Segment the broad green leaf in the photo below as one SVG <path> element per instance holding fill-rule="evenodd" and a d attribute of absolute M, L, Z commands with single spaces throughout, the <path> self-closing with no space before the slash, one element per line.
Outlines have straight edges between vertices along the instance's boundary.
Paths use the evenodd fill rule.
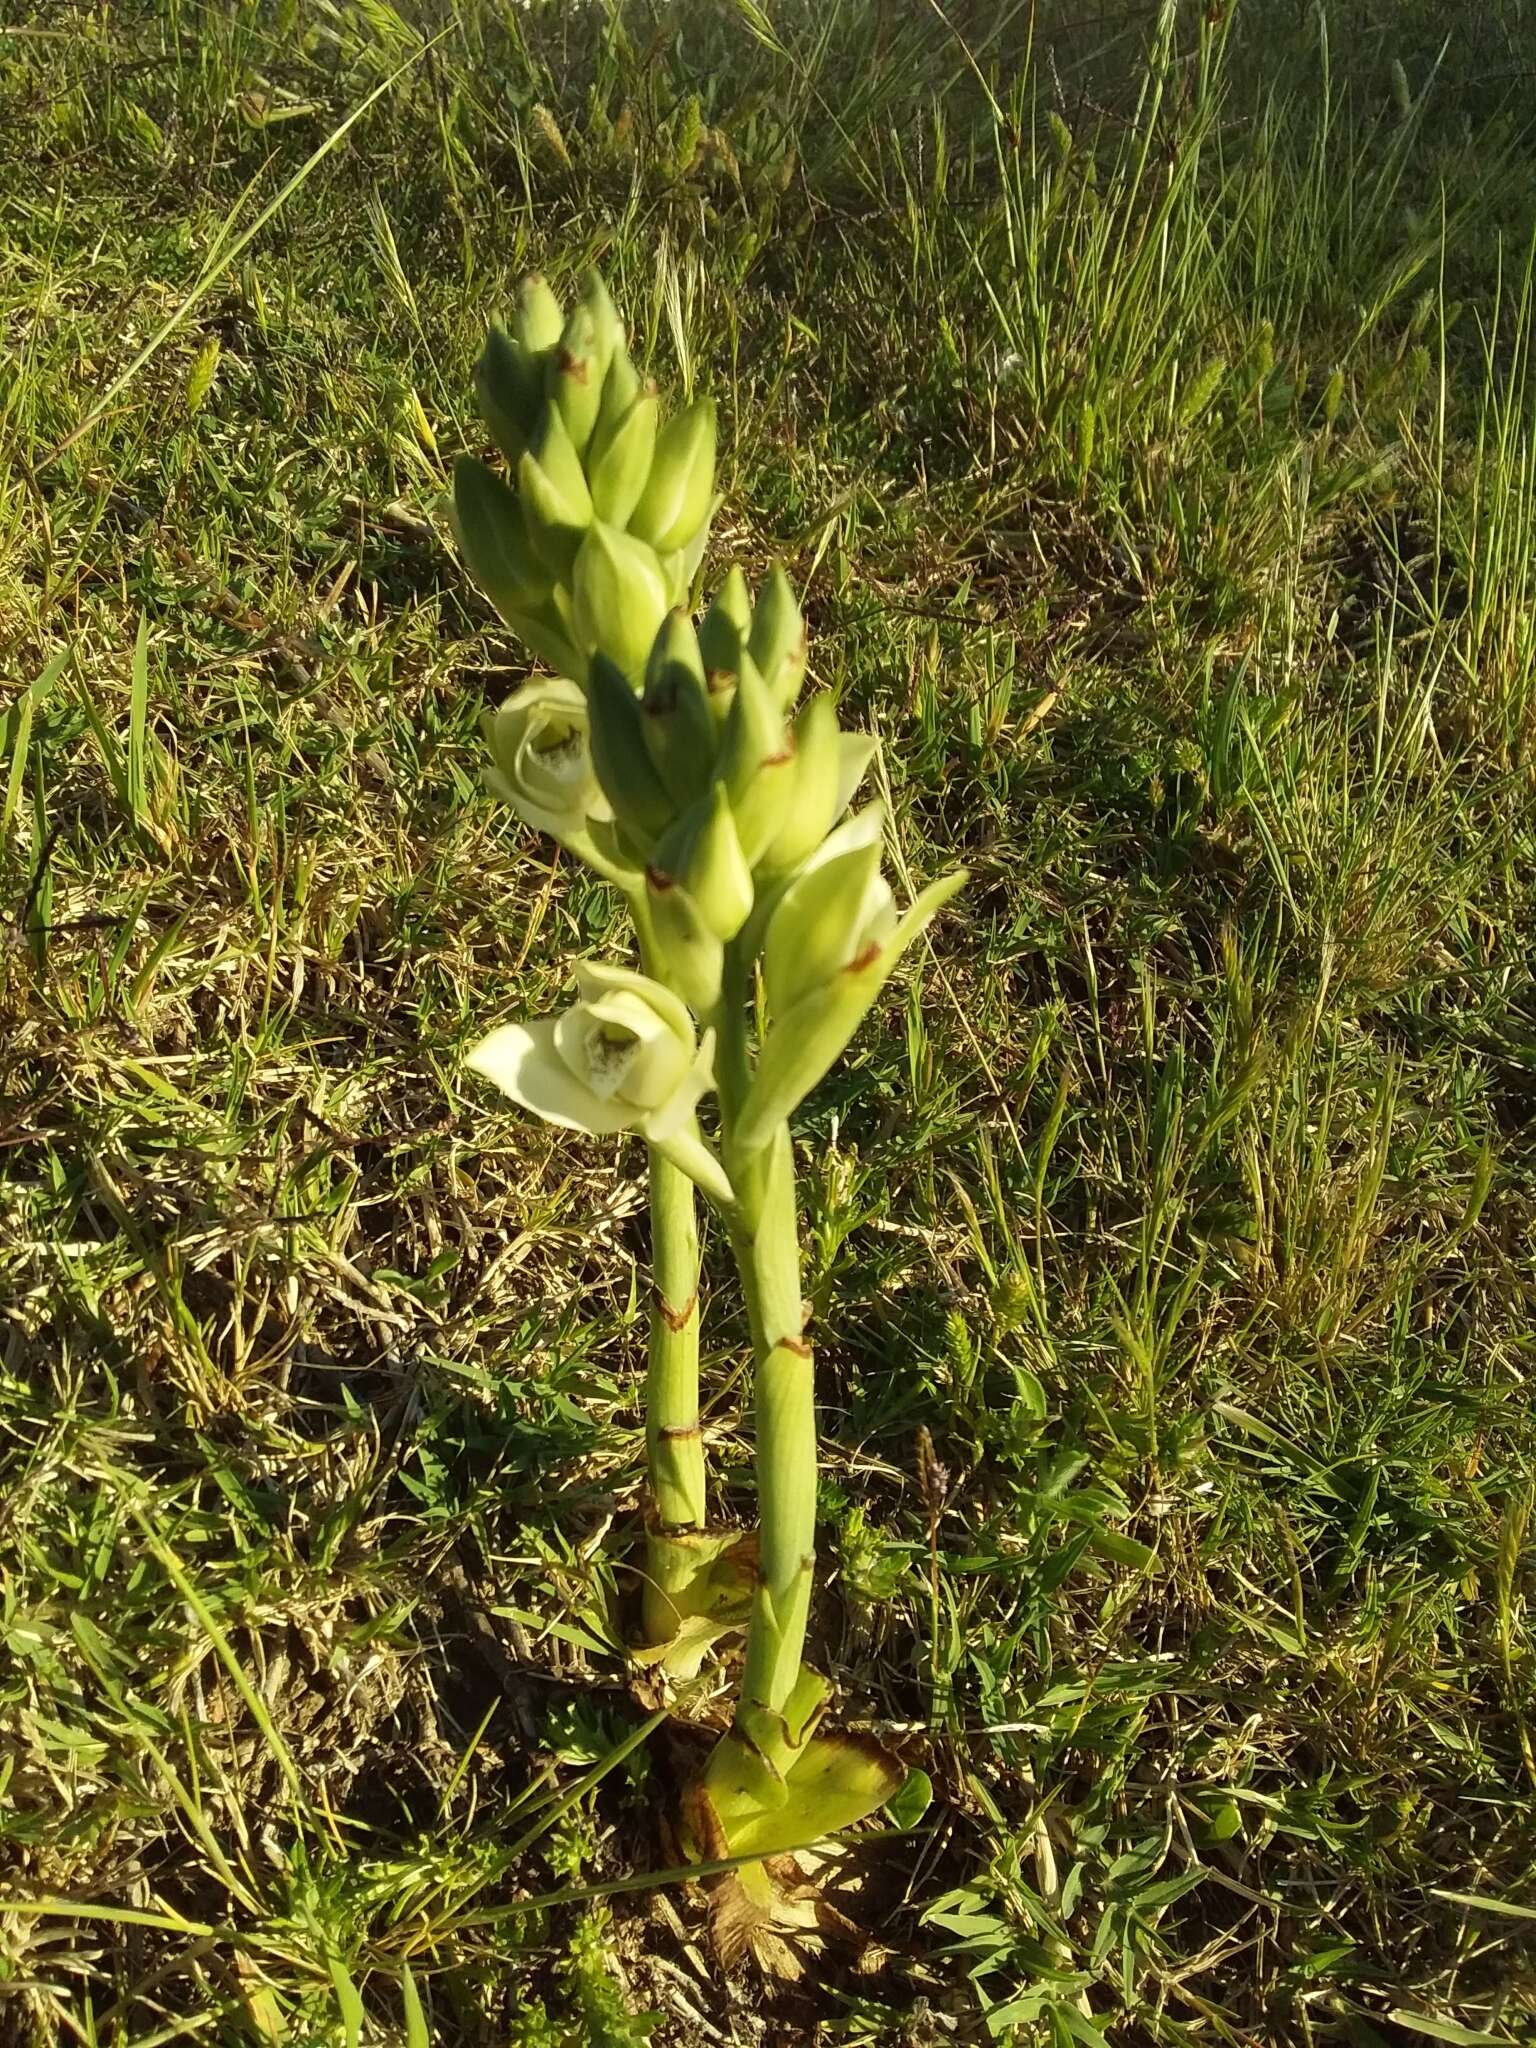
<path fill-rule="evenodd" d="M 886 1813 L 894 1827 L 905 1830 L 915 1827 L 922 1819 L 932 1801 L 933 1787 L 928 1774 L 920 1769 L 913 1769 L 908 1772 L 904 1781 L 886 1804 Z"/>

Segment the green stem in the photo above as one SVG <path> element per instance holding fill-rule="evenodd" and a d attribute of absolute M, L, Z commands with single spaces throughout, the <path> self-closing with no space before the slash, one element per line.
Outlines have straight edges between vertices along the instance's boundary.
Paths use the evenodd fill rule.
<path fill-rule="evenodd" d="M 792 1149 L 787 1126 L 782 1124 L 748 1176 L 750 1191 L 732 1228 L 733 1249 L 743 1283 L 756 1361 L 756 1466 L 760 1531 L 759 1580 L 750 1615 L 738 1722 L 749 1720 L 755 1708 L 782 1716 L 800 1673 L 813 1576 L 816 1509 L 817 1434 L 811 1349 L 804 1339 Z"/>
<path fill-rule="evenodd" d="M 779 1127 L 768 1145 L 746 1155 L 733 1145 L 734 1123 L 751 1084 L 748 1025 L 753 983 L 752 957 L 739 943 L 726 948 L 721 1000 L 714 1018 L 717 1040 L 716 1068 L 725 1161 L 736 1200 L 726 1219 L 745 1297 L 755 1358 L 756 1464 L 760 1534 L 759 1577 L 749 1621 L 738 1725 L 748 1725 L 755 1709 L 782 1715 L 800 1670 L 814 1564 L 817 1440 L 811 1351 L 804 1339 L 793 1157 L 787 1124 Z"/>
<path fill-rule="evenodd" d="M 706 1475 L 699 1407 L 699 1310 L 700 1252 L 695 1188 L 685 1170 L 654 1144 L 648 1148 L 652 1278 L 645 1405 L 649 1488 L 660 1530 L 703 1530 L 707 1520 Z M 643 891 L 631 894 L 630 906 L 639 938 L 642 970 L 653 974 L 657 966 Z"/>
<path fill-rule="evenodd" d="M 693 1185 L 682 1171 L 654 1147 L 649 1152 L 652 1277 L 648 1366 L 645 1395 L 648 1462 L 651 1491 L 659 1524 L 667 1530 L 702 1529 L 706 1522 L 705 1464 L 699 1410 L 699 1242 Z"/>
<path fill-rule="evenodd" d="M 752 961 L 737 941 L 725 947 L 719 1003 L 711 1020 L 716 1032 L 716 1084 L 722 1127 L 728 1137 L 750 1086 L 751 1071 L 748 1047 L 748 1013 L 752 991 Z"/>

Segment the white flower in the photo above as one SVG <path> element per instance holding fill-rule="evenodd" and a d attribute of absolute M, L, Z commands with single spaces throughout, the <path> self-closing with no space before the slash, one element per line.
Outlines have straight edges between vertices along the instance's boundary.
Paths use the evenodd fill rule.
<path fill-rule="evenodd" d="M 604 821 L 613 815 L 598 783 L 590 756 L 588 708 L 579 684 L 564 676 L 531 678 L 482 720 L 482 727 L 496 762 L 485 774 L 486 785 L 509 804 L 526 823 L 565 842 L 585 838 L 589 820 Z"/>
<path fill-rule="evenodd" d="M 712 1085 L 713 1033 L 696 1045 L 692 1018 L 681 1000 L 656 981 L 628 969 L 598 961 L 582 961 L 574 969 L 581 999 L 557 1018 L 505 1025 L 490 1033 L 467 1055 L 467 1063 L 519 1104 L 552 1123 L 598 1135 L 638 1129 L 652 1143 L 663 1143 L 691 1129 L 698 1100 Z"/>

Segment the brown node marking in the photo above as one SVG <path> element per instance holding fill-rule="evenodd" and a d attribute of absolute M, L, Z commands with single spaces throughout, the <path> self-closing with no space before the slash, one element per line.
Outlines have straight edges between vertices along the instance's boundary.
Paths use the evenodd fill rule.
<path fill-rule="evenodd" d="M 589 380 L 589 365 L 585 359 L 574 355 L 567 350 L 561 349 L 559 357 L 559 370 L 561 374 L 572 377 L 584 386 Z"/>
<path fill-rule="evenodd" d="M 679 689 L 675 676 L 664 677 L 642 698 L 641 707 L 643 711 L 654 717 L 668 716 L 675 712 L 678 703 Z"/>
<path fill-rule="evenodd" d="M 854 959 L 847 963 L 843 971 L 849 974 L 862 972 L 875 962 L 882 950 L 879 942 L 871 941 Z"/>
<path fill-rule="evenodd" d="M 701 1424 L 696 1423 L 685 1426 L 665 1426 L 658 1433 L 659 1440 L 668 1443 L 687 1441 L 698 1438 L 702 1435 Z"/>
<path fill-rule="evenodd" d="M 802 1338 L 785 1335 L 779 1339 L 776 1347 L 787 1350 L 799 1358 L 808 1359 L 812 1356 L 812 1345 Z"/>
<path fill-rule="evenodd" d="M 720 694 L 737 684 L 737 672 L 726 668 L 706 670 L 706 688 L 712 694 Z"/>
<path fill-rule="evenodd" d="M 761 765 L 765 768 L 781 766 L 793 761 L 797 751 L 797 742 L 794 734 L 791 730 L 786 732 L 786 744 L 784 749 L 779 753 L 766 757 Z"/>
<path fill-rule="evenodd" d="M 681 1309 L 673 1309 L 659 1290 L 654 1290 L 654 1298 L 659 1312 L 669 1329 L 675 1333 L 682 1331 L 692 1319 L 697 1308 L 698 1296 L 696 1289 Z"/>
<path fill-rule="evenodd" d="M 649 865 L 646 870 L 646 878 L 648 885 L 659 893 L 663 893 L 675 886 L 675 877 L 654 865 Z"/>

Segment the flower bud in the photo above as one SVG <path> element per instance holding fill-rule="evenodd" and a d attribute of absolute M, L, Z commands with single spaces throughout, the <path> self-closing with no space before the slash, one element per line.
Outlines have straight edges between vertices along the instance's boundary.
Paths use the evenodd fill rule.
<path fill-rule="evenodd" d="M 480 721 L 496 765 L 486 771 L 486 782 L 526 823 L 563 841 L 585 832 L 591 820 L 606 820 L 612 813 L 595 774 L 590 751 L 588 707 L 580 686 L 566 676 L 531 678 Z"/>
<path fill-rule="evenodd" d="M 752 609 L 748 649 L 776 701 L 786 712 L 793 703 L 804 678 L 807 654 L 806 626 L 789 580 L 780 565 L 775 564 Z"/>
<path fill-rule="evenodd" d="M 617 427 L 645 386 L 627 353 L 621 349 L 614 356 L 604 380 L 597 420 L 587 452 L 587 461 L 589 468 L 600 459 Z"/>
<path fill-rule="evenodd" d="M 731 803 L 743 852 L 750 866 L 756 867 L 773 839 L 788 820 L 787 806 L 793 792 L 796 761 L 795 741 L 749 655 L 741 655 L 737 687 L 721 736 L 720 769 Z"/>
<path fill-rule="evenodd" d="M 541 275 L 532 272 L 520 284 L 514 316 L 514 337 L 527 358 L 539 364 L 558 343 L 565 324 L 565 316 L 558 299 Z"/>
<path fill-rule="evenodd" d="M 682 885 L 709 930 L 724 943 L 736 937 L 747 921 L 754 903 L 753 877 L 742 850 L 731 805 L 723 784 L 715 783 L 707 798 L 694 805 L 659 841 L 653 857 L 652 869 L 671 876 Z"/>
<path fill-rule="evenodd" d="M 716 413 L 713 399 L 699 399 L 675 416 L 660 433 L 648 482 L 631 518 L 631 530 L 662 553 L 683 549 L 707 517 L 712 503 L 716 446 Z"/>
<path fill-rule="evenodd" d="M 611 353 L 605 354 L 598 324 L 590 305 L 579 304 L 566 323 L 557 348 L 549 358 L 546 373 L 546 389 L 551 406 L 560 414 L 573 445 L 579 454 L 586 449 L 597 419 L 603 382 Z"/>
<path fill-rule="evenodd" d="M 637 396 L 598 454 L 589 453 L 588 462 L 592 503 L 597 517 L 620 529 L 624 528 L 645 485 L 655 447 L 660 406 L 653 389 Z"/>
<path fill-rule="evenodd" d="M 664 620 L 647 662 L 642 718 L 646 745 L 652 760 L 671 793 L 682 804 L 692 803 L 707 787 L 714 770 L 718 741 L 716 724 L 709 707 L 697 637 L 685 613 L 674 608 Z"/>
<path fill-rule="evenodd" d="M 531 448 L 541 468 L 554 486 L 576 507 L 584 519 L 591 519 L 591 505 L 586 470 L 581 456 L 571 439 L 562 416 L 556 409 L 546 406 Z"/>
<path fill-rule="evenodd" d="M 653 1142 L 663 1142 L 691 1124 L 700 1098 L 712 1084 L 712 1036 L 696 1045 L 693 1022 L 679 997 L 651 978 L 608 963 L 585 960 L 575 970 L 580 1000 L 557 1018 L 509 1024 L 493 1031 L 469 1052 L 466 1062 L 519 1104 L 554 1124 L 599 1135 L 635 1128 Z"/>
<path fill-rule="evenodd" d="M 838 802 L 842 753 L 835 709 L 829 695 L 824 692 L 811 697 L 795 721 L 795 765 L 793 795 L 785 806 L 786 814 L 763 856 L 764 867 L 781 872 L 796 868 L 821 845 L 839 813 Z"/>
<path fill-rule="evenodd" d="M 833 980 L 844 966 L 882 943 L 896 923 L 894 899 L 880 872 L 883 805 L 870 805 L 829 836 L 781 896 L 768 925 L 763 948 L 764 983 L 772 1016 L 783 1015 L 810 991 Z"/>
<path fill-rule="evenodd" d="M 528 533 L 535 551 L 554 577 L 567 578 L 592 520 L 591 500 L 584 472 L 558 413 L 547 407 L 537 446 L 524 453 L 518 465 L 518 484 Z"/>
<path fill-rule="evenodd" d="M 478 408 L 495 442 L 512 465 L 516 466 L 534 431 L 542 408 L 542 377 L 538 368 L 528 359 L 499 322 L 492 321 L 473 375 Z"/>
<path fill-rule="evenodd" d="M 628 677 L 639 678 L 668 608 L 667 591 L 654 550 L 604 522 L 593 521 L 575 557 L 571 586 L 573 622 L 582 645 L 607 655 Z"/>
<path fill-rule="evenodd" d="M 674 820 L 676 808 L 649 757 L 643 735 L 640 703 L 627 679 L 608 656 L 600 651 L 593 656 L 589 667 L 588 696 L 591 724 L 591 751 L 596 775 L 619 823 L 638 847 L 647 851 Z"/>
<path fill-rule="evenodd" d="M 581 302 L 591 316 L 597 355 L 602 364 L 605 376 L 614 359 L 627 349 L 627 336 L 624 324 L 599 272 L 594 268 L 588 271 L 583 283 Z"/>
<path fill-rule="evenodd" d="M 751 597 L 740 567 L 733 566 L 716 594 L 700 626 L 698 637 L 711 704 L 718 718 L 724 718 L 732 700 L 751 621 Z"/>
<path fill-rule="evenodd" d="M 676 989 L 698 1013 L 706 1013 L 719 999 L 723 966 L 723 947 L 686 889 L 674 877 L 653 865 L 646 869 L 646 903 L 656 964 L 663 970 L 668 985 Z"/>
<path fill-rule="evenodd" d="M 820 852 L 785 889 L 770 917 L 764 947 L 764 972 L 772 1018 L 753 1077 L 735 1124 L 736 1142 L 745 1154 L 761 1149 L 840 1056 L 900 958 L 966 878 L 962 869 L 942 878 L 921 893 L 904 917 L 896 921 L 889 890 L 878 875 L 880 812 L 876 808 L 858 815 L 832 834 Z"/>

